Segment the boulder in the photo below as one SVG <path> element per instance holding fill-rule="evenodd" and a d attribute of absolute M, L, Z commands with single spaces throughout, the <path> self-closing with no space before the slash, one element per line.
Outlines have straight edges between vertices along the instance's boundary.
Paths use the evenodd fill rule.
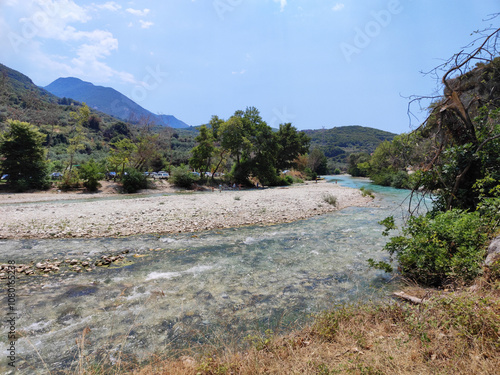
<path fill-rule="evenodd" d="M 490 244 L 488 248 L 488 254 L 485 263 L 486 266 L 490 266 L 494 264 L 495 262 L 500 260 L 500 236 L 494 239 Z"/>

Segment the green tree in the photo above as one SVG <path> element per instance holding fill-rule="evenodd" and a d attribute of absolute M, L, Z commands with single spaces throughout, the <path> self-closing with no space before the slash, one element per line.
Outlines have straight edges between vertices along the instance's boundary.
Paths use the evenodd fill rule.
<path fill-rule="evenodd" d="M 218 135 L 219 129 L 224 122 L 224 120 L 219 118 L 217 115 L 214 115 L 209 122 L 209 124 L 212 130 L 212 132 L 214 139 L 218 139 Z"/>
<path fill-rule="evenodd" d="M 213 133 L 208 129 L 206 125 L 202 125 L 199 130 L 199 134 L 195 139 L 197 144 L 192 150 L 192 156 L 189 161 L 190 166 L 194 169 L 199 171 L 203 180 L 206 171 L 210 170 L 211 162 L 215 149 Z"/>
<path fill-rule="evenodd" d="M 309 153 L 308 158 L 308 166 L 311 170 L 312 171 L 317 174 L 328 174 L 327 159 L 323 152 L 318 148 L 316 147 Z"/>
<path fill-rule="evenodd" d="M 356 153 L 354 154 L 350 154 L 348 160 L 348 172 L 351 176 L 356 177 L 368 177 L 369 167 L 370 155 L 366 153 Z"/>
<path fill-rule="evenodd" d="M 121 176 L 123 176 L 125 171 L 125 167 L 129 164 L 132 155 L 137 149 L 136 145 L 132 143 L 129 139 L 125 138 L 111 144 L 110 155 L 108 159 L 111 165 L 121 168 Z"/>
<path fill-rule="evenodd" d="M 232 116 L 229 120 L 225 122 L 220 126 L 218 134 L 221 141 L 221 147 L 226 150 L 228 150 L 231 156 L 236 159 L 236 162 L 239 163 L 243 152 L 247 151 L 251 146 L 251 144 L 247 137 L 245 130 L 244 124 L 241 117 L 236 116 Z"/>
<path fill-rule="evenodd" d="M 70 155 L 69 168 L 71 174 L 75 154 L 77 151 L 85 149 L 85 145 L 84 142 L 85 138 L 84 131 L 84 126 L 87 126 L 89 121 L 90 111 L 89 107 L 84 103 L 77 112 L 72 112 L 71 115 L 75 121 L 74 129 L 73 130 L 74 136 L 69 139 L 69 145 L 66 152 Z"/>
<path fill-rule="evenodd" d="M 3 158 L 1 162 L 3 173 L 9 174 L 9 182 L 15 190 L 24 191 L 30 189 L 47 189 L 50 185 L 47 174 L 48 166 L 45 157 L 45 151 L 42 145 L 45 138 L 37 129 L 28 123 L 17 121 L 8 120 L 9 129 L 0 137 L 0 154 Z"/>
<path fill-rule="evenodd" d="M 277 162 L 276 167 L 280 170 L 288 169 L 295 166 L 295 159 L 301 154 L 306 154 L 309 149 L 310 139 L 304 132 L 298 132 L 296 128 L 290 123 L 280 124 L 279 129 L 276 135 L 278 147 L 277 152 Z M 326 164 L 326 157 L 325 162 Z"/>

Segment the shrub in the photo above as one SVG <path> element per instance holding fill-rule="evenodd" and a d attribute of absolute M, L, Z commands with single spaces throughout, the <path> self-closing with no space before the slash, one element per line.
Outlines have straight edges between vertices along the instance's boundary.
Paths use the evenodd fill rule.
<path fill-rule="evenodd" d="M 373 190 L 369 189 L 364 188 L 366 187 L 361 187 L 360 190 L 362 194 L 363 197 L 370 196 L 372 198 L 374 198 L 374 194 Z"/>
<path fill-rule="evenodd" d="M 61 181 L 57 185 L 60 190 L 65 191 L 71 190 L 80 187 L 80 181 L 78 171 L 75 169 L 70 170 L 66 170 L 63 174 Z"/>
<path fill-rule="evenodd" d="M 135 193 L 139 190 L 148 188 L 148 182 L 146 176 L 141 172 L 135 169 L 127 169 L 127 173 L 122 177 L 122 183 L 124 192 L 131 194 L 131 193 Z"/>
<path fill-rule="evenodd" d="M 188 166 L 184 165 L 172 169 L 171 180 L 174 185 L 179 187 L 184 188 L 190 189 L 196 180 L 195 176 L 191 172 Z"/>
<path fill-rule="evenodd" d="M 439 286 L 449 282 L 469 282 L 481 273 L 481 266 L 485 253 L 485 244 L 488 238 L 483 221 L 478 212 L 471 213 L 455 209 L 437 214 L 434 218 L 430 214 L 410 218 L 406 227 L 402 231 L 402 235 L 391 238 L 385 247 L 391 255 L 396 255 L 402 275 L 425 285 Z M 387 225 L 387 229 L 384 234 L 390 229 L 394 228 L 394 221 L 389 218 L 380 223 Z"/>
<path fill-rule="evenodd" d="M 398 171 L 397 173 L 392 175 L 392 180 L 390 185 L 395 188 L 403 189 L 408 188 L 409 188 L 409 178 L 408 174 L 404 171 Z"/>
<path fill-rule="evenodd" d="M 103 179 L 104 175 L 101 167 L 93 160 L 95 159 L 90 159 L 88 162 L 83 164 L 80 169 L 79 174 L 83 181 L 83 185 L 88 191 L 95 192 L 102 185 L 98 182 Z"/>
<path fill-rule="evenodd" d="M 333 196 L 332 194 L 328 193 L 323 195 L 323 200 L 327 203 L 333 206 L 336 206 L 337 204 L 337 197 Z"/>
<path fill-rule="evenodd" d="M 293 179 L 289 176 L 290 178 L 282 177 L 277 176 L 274 180 L 270 181 L 268 181 L 267 186 L 288 186 L 292 184 L 293 183 Z"/>

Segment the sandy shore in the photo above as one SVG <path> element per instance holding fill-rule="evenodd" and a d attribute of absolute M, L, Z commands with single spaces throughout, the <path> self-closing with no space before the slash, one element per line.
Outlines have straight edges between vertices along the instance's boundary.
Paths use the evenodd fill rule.
<path fill-rule="evenodd" d="M 317 183 L 312 182 L 283 188 L 211 191 L 191 193 L 178 191 L 165 183 L 157 189 L 144 192 L 138 195 L 128 196 L 117 194 L 113 185 L 106 185 L 101 192 L 93 194 L 48 192 L 21 194 L 0 194 L 0 238 L 76 238 L 109 237 L 157 233 L 162 234 L 191 232 L 251 225 L 267 225 L 299 220 L 330 212 L 350 206 L 363 206 L 371 203 L 371 198 L 362 196 L 360 191 L 321 181 Z M 337 206 L 327 203 L 324 198 L 329 193 L 337 198 Z"/>

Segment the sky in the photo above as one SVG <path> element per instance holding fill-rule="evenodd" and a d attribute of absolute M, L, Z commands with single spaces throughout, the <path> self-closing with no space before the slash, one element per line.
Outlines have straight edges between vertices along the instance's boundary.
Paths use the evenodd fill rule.
<path fill-rule="evenodd" d="M 439 88 L 435 78 L 425 74 L 459 51 L 475 38 L 472 32 L 500 23 L 498 19 L 487 21 L 489 15 L 500 12 L 499 0 L 171 0 L 112 1 L 60 0 L 0 0 L 0 63 L 27 75 L 39 86 L 45 86 L 60 77 L 76 77 L 97 85 L 113 87 L 153 113 L 173 115 L 192 126 L 207 123 L 214 114 L 226 120 L 236 111 L 252 106 L 259 110 L 263 119 L 273 127 L 290 121 L 297 129 L 328 129 L 338 126 L 361 125 L 398 133 L 411 131 L 423 121 L 426 112 L 413 107 L 411 122 L 408 113 L 409 96 L 413 95 L 432 96 Z"/>

